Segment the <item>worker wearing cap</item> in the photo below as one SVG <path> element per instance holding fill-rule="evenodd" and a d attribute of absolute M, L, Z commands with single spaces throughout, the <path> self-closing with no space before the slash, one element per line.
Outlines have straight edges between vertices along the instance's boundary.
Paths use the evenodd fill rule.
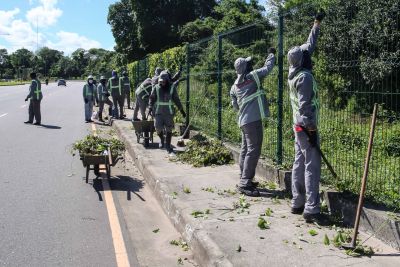
<path fill-rule="evenodd" d="M 316 147 L 319 143 L 318 126 L 319 102 L 317 85 L 312 73 L 312 66 L 311 55 L 315 49 L 320 27 L 320 23 L 326 14 L 322 11 L 316 15 L 313 27 L 305 44 L 291 48 L 288 53 L 289 73 L 288 79 L 291 104 L 293 112 L 293 125 L 295 136 L 295 158 L 292 171 L 292 192 L 293 196 L 291 204 L 291 212 L 294 214 L 302 214 L 306 222 L 318 222 L 320 218 L 320 205 L 319 186 L 321 170 L 321 156 Z"/>
<path fill-rule="evenodd" d="M 155 127 L 158 134 L 160 138 L 160 148 L 166 147 L 168 153 L 174 152 L 173 151 L 171 146 L 172 132 L 174 125 L 174 103 L 181 113 L 184 118 L 186 115 L 178 95 L 177 88 L 179 81 L 172 83 L 169 77 L 168 72 L 162 71 L 159 76 L 158 83 L 153 89 L 150 98 L 149 110 L 155 117 Z"/>
<path fill-rule="evenodd" d="M 104 122 L 102 115 L 104 107 L 104 104 L 107 104 L 109 107 L 109 116 L 112 116 L 112 109 L 113 103 L 109 98 L 110 94 L 108 90 L 107 89 L 106 83 L 107 81 L 105 77 L 103 76 L 100 77 L 100 82 L 97 87 L 98 98 L 99 102 L 99 121 Z"/>
<path fill-rule="evenodd" d="M 253 182 L 256 168 L 261 152 L 263 137 L 263 128 L 262 119 L 269 117 L 269 108 L 265 93 L 262 87 L 262 79 L 271 72 L 275 64 L 275 49 L 271 47 L 268 51 L 269 54 L 263 67 L 257 70 L 253 70 L 251 57 L 245 58 L 240 58 L 236 59 L 234 66 L 237 74 L 237 78 L 231 88 L 230 92 L 233 108 L 239 111 L 238 123 L 242 133 L 242 140 L 239 166 L 240 164 L 240 181 L 237 187 L 239 192 L 249 196 L 259 196 L 259 192 L 257 188 L 257 183 Z"/>
<path fill-rule="evenodd" d="M 30 99 L 29 110 L 29 120 L 23 123 L 29 124 L 27 123 L 32 124 L 34 119 L 37 121 L 33 124 L 36 125 L 40 125 L 41 123 L 41 113 L 40 106 L 43 95 L 41 89 L 41 84 L 37 77 L 36 73 L 32 72 L 30 75 L 31 80 L 32 78 L 31 84 L 29 88 L 29 93 L 25 99 L 26 102 L 29 98 Z"/>
<path fill-rule="evenodd" d="M 135 90 L 135 96 L 136 98 L 134 112 L 133 117 L 133 121 L 139 121 L 138 117 L 139 109 L 140 111 L 142 120 L 146 120 L 147 119 L 146 114 L 146 109 L 149 103 L 149 97 L 152 91 L 152 80 L 151 78 L 147 78 L 146 80 L 141 83 L 139 87 Z"/>
<path fill-rule="evenodd" d="M 94 79 L 92 75 L 89 75 L 87 79 L 87 83 L 83 86 L 83 97 L 85 105 L 85 119 L 86 123 L 90 122 L 94 122 L 91 119 L 91 118 L 93 111 L 93 106 L 97 97 L 97 92 L 96 87 L 93 82 Z"/>
<path fill-rule="evenodd" d="M 117 73 L 114 69 L 112 72 L 112 77 L 108 80 L 107 87 L 108 91 L 112 93 L 111 94 L 113 101 L 112 101 L 114 106 L 113 111 L 113 117 L 123 119 L 124 117 L 123 109 L 124 103 L 124 96 L 122 90 L 121 81 L 118 77 Z"/>
<path fill-rule="evenodd" d="M 124 72 L 123 70 L 122 77 L 120 77 L 120 81 L 122 88 L 123 97 L 127 100 L 127 105 L 128 109 L 131 109 L 130 103 L 131 99 L 130 90 L 131 90 L 129 77 L 128 78 L 128 74 L 125 70 Z"/>

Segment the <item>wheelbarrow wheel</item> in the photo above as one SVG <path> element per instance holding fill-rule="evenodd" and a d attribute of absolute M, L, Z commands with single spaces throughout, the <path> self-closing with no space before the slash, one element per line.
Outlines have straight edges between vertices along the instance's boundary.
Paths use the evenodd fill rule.
<path fill-rule="evenodd" d="M 137 142 L 138 143 L 140 143 L 140 134 L 136 132 Z"/>
<path fill-rule="evenodd" d="M 150 142 L 149 132 L 145 132 L 144 135 L 144 147 L 147 147 L 145 148 L 149 147 L 149 140 Z"/>

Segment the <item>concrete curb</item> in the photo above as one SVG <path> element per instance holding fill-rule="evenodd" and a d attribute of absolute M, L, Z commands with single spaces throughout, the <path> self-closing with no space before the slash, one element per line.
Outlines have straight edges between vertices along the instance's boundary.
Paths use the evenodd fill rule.
<path fill-rule="evenodd" d="M 118 122 L 114 122 L 113 127 L 126 145 L 126 149 L 132 158 L 153 192 L 157 200 L 162 207 L 165 213 L 178 231 L 180 232 L 185 240 L 190 246 L 193 251 L 195 251 L 194 256 L 197 263 L 202 266 L 231 267 L 233 265 L 215 242 L 208 236 L 207 232 L 201 229 L 201 225 L 185 213 L 179 206 L 179 200 L 173 198 L 167 184 L 162 183 L 152 167 L 152 160 L 145 157 L 146 149 L 140 145 L 136 146 L 135 147 L 136 139 L 132 130 L 132 134 L 128 135 L 123 131 L 123 127 Z"/>

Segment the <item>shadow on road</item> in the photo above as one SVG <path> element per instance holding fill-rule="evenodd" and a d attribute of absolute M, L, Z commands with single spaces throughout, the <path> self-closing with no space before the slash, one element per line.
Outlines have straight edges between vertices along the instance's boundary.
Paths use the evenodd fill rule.
<path fill-rule="evenodd" d="M 39 126 L 47 129 L 61 129 L 63 128 L 59 126 L 49 125 L 42 124 Z"/>
<path fill-rule="evenodd" d="M 118 176 L 114 176 L 110 179 L 109 180 L 110 187 L 112 191 L 126 191 L 127 193 L 127 200 L 131 201 L 131 195 L 132 193 L 136 195 L 140 200 L 145 201 L 147 201 L 138 193 L 143 187 L 143 183 L 142 181 L 129 176 L 125 176 L 122 175 Z M 102 180 L 103 179 L 99 178 L 97 179 L 93 179 L 92 185 L 98 195 L 99 199 L 99 201 L 103 201 L 102 194 L 99 192 L 104 191 L 102 184 Z"/>

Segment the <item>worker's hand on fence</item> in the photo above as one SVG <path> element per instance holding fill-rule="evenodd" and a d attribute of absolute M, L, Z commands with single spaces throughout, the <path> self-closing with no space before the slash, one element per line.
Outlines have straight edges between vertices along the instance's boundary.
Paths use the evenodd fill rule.
<path fill-rule="evenodd" d="M 275 55 L 276 53 L 276 49 L 274 47 L 270 47 L 268 50 L 268 54 L 272 54 L 271 53 Z"/>
<path fill-rule="evenodd" d="M 85 104 L 87 104 L 89 102 L 87 98 L 84 99 Z"/>
<path fill-rule="evenodd" d="M 184 110 L 180 110 L 181 114 L 182 114 L 183 118 L 186 118 L 186 114 Z"/>
<path fill-rule="evenodd" d="M 326 16 L 326 12 L 322 9 L 321 8 L 315 16 L 315 20 L 321 22 L 324 18 Z"/>
<path fill-rule="evenodd" d="M 317 130 L 308 130 L 309 135 L 308 139 L 310 143 L 313 147 L 317 146 L 318 136 Z"/>

